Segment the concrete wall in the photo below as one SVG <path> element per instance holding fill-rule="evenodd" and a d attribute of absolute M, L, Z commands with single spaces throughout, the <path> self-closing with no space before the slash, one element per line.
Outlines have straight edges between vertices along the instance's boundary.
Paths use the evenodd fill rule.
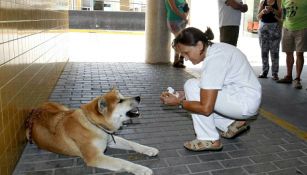
<path fill-rule="evenodd" d="M 141 12 L 118 12 L 96 11 L 69 11 L 69 27 L 72 29 L 94 29 L 117 30 L 122 30 L 141 31 L 145 30 L 145 13 Z"/>

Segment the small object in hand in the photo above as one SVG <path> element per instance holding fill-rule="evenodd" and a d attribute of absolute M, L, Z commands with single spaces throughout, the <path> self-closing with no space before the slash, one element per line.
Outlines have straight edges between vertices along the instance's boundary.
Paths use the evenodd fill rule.
<path fill-rule="evenodd" d="M 172 87 L 168 87 L 167 89 L 170 94 L 172 94 L 178 98 L 179 97 L 179 93 L 177 92 L 175 92 L 175 91 Z"/>
<path fill-rule="evenodd" d="M 172 87 L 168 87 L 167 89 L 169 93 L 173 94 L 175 91 Z"/>
<path fill-rule="evenodd" d="M 265 10 L 268 12 L 272 11 L 272 10 L 271 6 L 265 6 Z"/>

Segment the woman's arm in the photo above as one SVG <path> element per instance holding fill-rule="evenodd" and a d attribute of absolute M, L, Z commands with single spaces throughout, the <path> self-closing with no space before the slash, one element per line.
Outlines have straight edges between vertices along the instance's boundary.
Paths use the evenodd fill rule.
<path fill-rule="evenodd" d="M 191 112 L 196 113 L 203 115 L 208 116 L 212 113 L 213 113 L 215 104 L 217 98 L 218 92 L 218 90 L 211 90 L 201 89 L 200 94 L 200 102 L 196 101 L 183 101 L 182 103 L 182 107 L 187 110 Z"/>
<path fill-rule="evenodd" d="M 200 101 L 190 101 L 184 100 L 184 96 L 182 96 L 178 98 L 174 95 L 171 94 L 167 92 L 163 92 L 160 97 L 161 100 L 164 104 L 173 106 L 177 106 L 181 105 L 183 108 L 191 112 L 203 115 L 208 116 L 212 113 L 213 113 L 216 100 L 218 94 L 218 90 L 209 90 L 201 89 L 200 92 Z"/>
<path fill-rule="evenodd" d="M 259 5 L 258 10 L 258 15 L 257 16 L 258 20 L 261 20 L 263 15 L 266 14 L 265 11 L 264 6 L 263 8 L 264 0 L 262 0 Z"/>
<path fill-rule="evenodd" d="M 235 0 L 226 0 L 225 4 L 228 6 L 230 6 L 234 9 L 238 10 L 244 13 L 248 11 L 248 7 L 247 4 L 245 4 L 238 2 Z"/>
<path fill-rule="evenodd" d="M 277 2 L 278 10 L 274 9 L 273 13 L 276 15 L 274 16 L 278 21 L 282 21 L 282 9 L 281 0 L 277 0 Z"/>

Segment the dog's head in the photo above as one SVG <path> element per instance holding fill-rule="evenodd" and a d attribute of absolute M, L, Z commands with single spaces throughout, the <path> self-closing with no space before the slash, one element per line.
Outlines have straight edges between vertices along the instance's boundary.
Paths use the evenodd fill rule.
<path fill-rule="evenodd" d="M 140 115 L 137 107 L 140 102 L 140 96 L 134 97 L 124 97 L 117 89 L 113 89 L 102 96 L 96 98 L 89 103 L 81 106 L 81 109 L 85 112 L 87 116 L 94 124 L 99 125 L 103 127 L 108 130 L 113 132 L 117 130 L 122 126 L 123 122 L 129 120 L 130 118 L 137 117 Z"/>

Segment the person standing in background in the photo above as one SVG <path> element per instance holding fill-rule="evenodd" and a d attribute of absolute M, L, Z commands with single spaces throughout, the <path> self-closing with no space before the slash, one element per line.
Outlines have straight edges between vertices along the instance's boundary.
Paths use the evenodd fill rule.
<path fill-rule="evenodd" d="M 186 27 L 186 26 L 188 22 L 188 15 L 189 9 L 188 5 L 185 0 L 165 0 L 166 13 L 167 17 L 167 25 L 172 34 L 176 37 L 179 32 Z M 177 53 L 175 53 L 174 58 L 173 66 L 177 68 L 185 68 L 184 63 L 184 57 L 181 56 Z"/>
<path fill-rule="evenodd" d="M 287 72 L 286 76 L 282 79 L 278 80 L 277 83 L 291 84 L 293 79 L 292 77 L 292 73 L 294 61 L 294 50 L 296 53 L 296 77 L 293 82 L 296 89 L 302 89 L 301 80 L 301 74 L 303 69 L 304 63 L 304 52 L 307 51 L 307 0 L 282 0 L 282 7 L 284 12 L 283 17 L 284 18 L 282 32 L 282 51 L 286 53 L 286 58 Z"/>
<path fill-rule="evenodd" d="M 281 26 L 280 26 L 282 10 L 281 9 L 281 0 L 262 0 L 260 3 L 258 13 L 258 19 L 260 20 L 259 35 L 259 42 L 261 50 L 262 64 L 262 73 L 257 78 L 266 78 L 269 71 L 269 53 L 270 51 L 272 66 L 272 80 L 278 80 L 279 62 L 279 52 L 281 36 Z"/>
<path fill-rule="evenodd" d="M 239 34 L 239 28 L 241 20 L 241 12 L 245 13 L 246 11 L 247 13 L 248 8 L 247 4 L 243 4 L 242 0 L 218 0 L 219 14 L 220 43 L 221 42 L 227 43 L 236 46 Z"/>

